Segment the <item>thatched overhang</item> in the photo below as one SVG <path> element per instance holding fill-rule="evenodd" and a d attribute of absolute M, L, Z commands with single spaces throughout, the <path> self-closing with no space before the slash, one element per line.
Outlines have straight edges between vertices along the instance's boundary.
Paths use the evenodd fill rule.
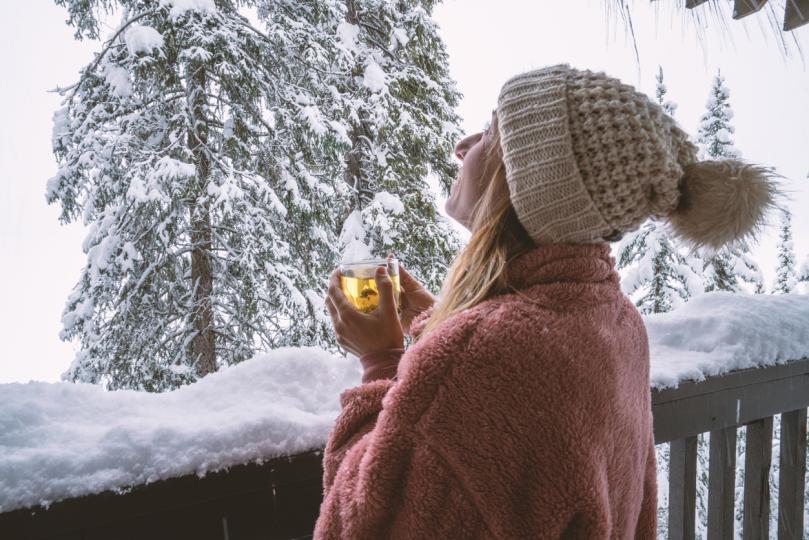
<path fill-rule="evenodd" d="M 783 31 L 791 31 L 809 22 L 809 0 L 785 0 L 785 7 L 783 23 Z M 753 14 L 761 10 L 768 2 L 768 0 L 734 0 L 733 18 L 738 20 Z M 690 9 L 696 8 L 702 4 L 709 2 L 709 0 L 686 0 L 686 7 Z"/>

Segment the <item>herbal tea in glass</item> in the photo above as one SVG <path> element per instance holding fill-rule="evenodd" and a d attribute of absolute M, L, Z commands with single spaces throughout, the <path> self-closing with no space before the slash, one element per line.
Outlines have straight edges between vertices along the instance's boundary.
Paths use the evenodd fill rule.
<path fill-rule="evenodd" d="M 394 295 L 397 311 L 400 311 L 400 284 L 398 266 L 398 260 L 394 258 L 386 259 L 372 259 L 341 264 L 340 269 L 342 290 L 348 300 L 355 308 L 364 313 L 369 313 L 379 306 L 379 294 L 376 283 L 375 276 L 376 268 L 387 265 L 389 278 L 392 282 L 394 290 Z"/>

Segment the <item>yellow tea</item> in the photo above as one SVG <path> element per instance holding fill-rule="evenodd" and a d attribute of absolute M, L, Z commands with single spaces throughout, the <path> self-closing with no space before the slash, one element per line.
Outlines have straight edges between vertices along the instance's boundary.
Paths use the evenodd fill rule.
<path fill-rule="evenodd" d="M 341 266 L 341 287 L 347 299 L 355 308 L 364 313 L 369 313 L 379 306 L 379 293 L 374 275 L 378 265 L 367 264 L 362 266 L 358 263 Z M 400 309 L 399 301 L 400 283 L 397 266 L 388 264 L 389 276 L 393 284 L 394 296 L 398 312 Z"/>

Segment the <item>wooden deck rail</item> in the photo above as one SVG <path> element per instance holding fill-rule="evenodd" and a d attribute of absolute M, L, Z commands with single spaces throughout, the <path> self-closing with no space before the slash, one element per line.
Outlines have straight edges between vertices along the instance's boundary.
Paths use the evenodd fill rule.
<path fill-rule="evenodd" d="M 698 382 L 685 382 L 676 389 L 652 390 L 656 442 L 671 442 L 668 532 L 671 539 L 694 538 L 695 525 L 697 434 L 711 432 L 709 479 L 708 539 L 732 538 L 736 427 L 747 425 L 744 507 L 744 538 L 769 538 L 769 484 L 773 415 L 782 413 L 779 495 L 778 539 L 802 538 L 806 444 L 806 409 L 809 404 L 809 358 L 783 365 L 735 372 Z M 0 539 L 24 540 L 171 539 L 193 538 L 199 540 L 305 539 L 311 536 L 321 503 L 322 452 L 314 451 L 257 464 L 242 465 L 201 478 L 191 475 L 136 487 L 124 494 L 105 493 L 61 501 L 45 509 L 40 507 L 0 513 Z"/>
<path fill-rule="evenodd" d="M 736 444 L 737 427 L 747 426 L 745 461 L 742 535 L 744 539 L 769 539 L 770 507 L 769 479 L 774 415 L 781 414 L 780 465 L 778 484 L 778 539 L 803 539 L 804 496 L 807 435 L 807 408 L 809 404 L 809 358 L 781 365 L 742 370 L 696 382 L 685 382 L 675 389 L 653 390 L 654 431 L 656 443 L 670 442 L 668 539 L 694 539 L 695 533 L 697 435 L 710 432 L 709 482 L 707 534 L 710 540 L 733 538 Z"/>

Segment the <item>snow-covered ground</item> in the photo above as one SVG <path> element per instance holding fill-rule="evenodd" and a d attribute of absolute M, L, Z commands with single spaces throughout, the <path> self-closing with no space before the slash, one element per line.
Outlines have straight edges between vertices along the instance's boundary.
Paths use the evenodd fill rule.
<path fill-rule="evenodd" d="M 192 473 L 199 475 L 238 464 L 292 454 L 323 446 L 339 410 L 339 392 L 361 383 L 360 363 L 354 358 L 336 357 L 317 348 L 284 348 L 262 355 L 172 392 L 157 394 L 129 391 L 106 392 L 94 385 L 66 383 L 0 384 L 0 512 Z M 674 386 L 683 380 L 700 378 L 746 367 L 770 365 L 809 356 L 809 295 L 748 295 L 716 292 L 698 296 L 674 312 L 646 317 L 652 355 L 651 384 L 656 387 Z"/>

